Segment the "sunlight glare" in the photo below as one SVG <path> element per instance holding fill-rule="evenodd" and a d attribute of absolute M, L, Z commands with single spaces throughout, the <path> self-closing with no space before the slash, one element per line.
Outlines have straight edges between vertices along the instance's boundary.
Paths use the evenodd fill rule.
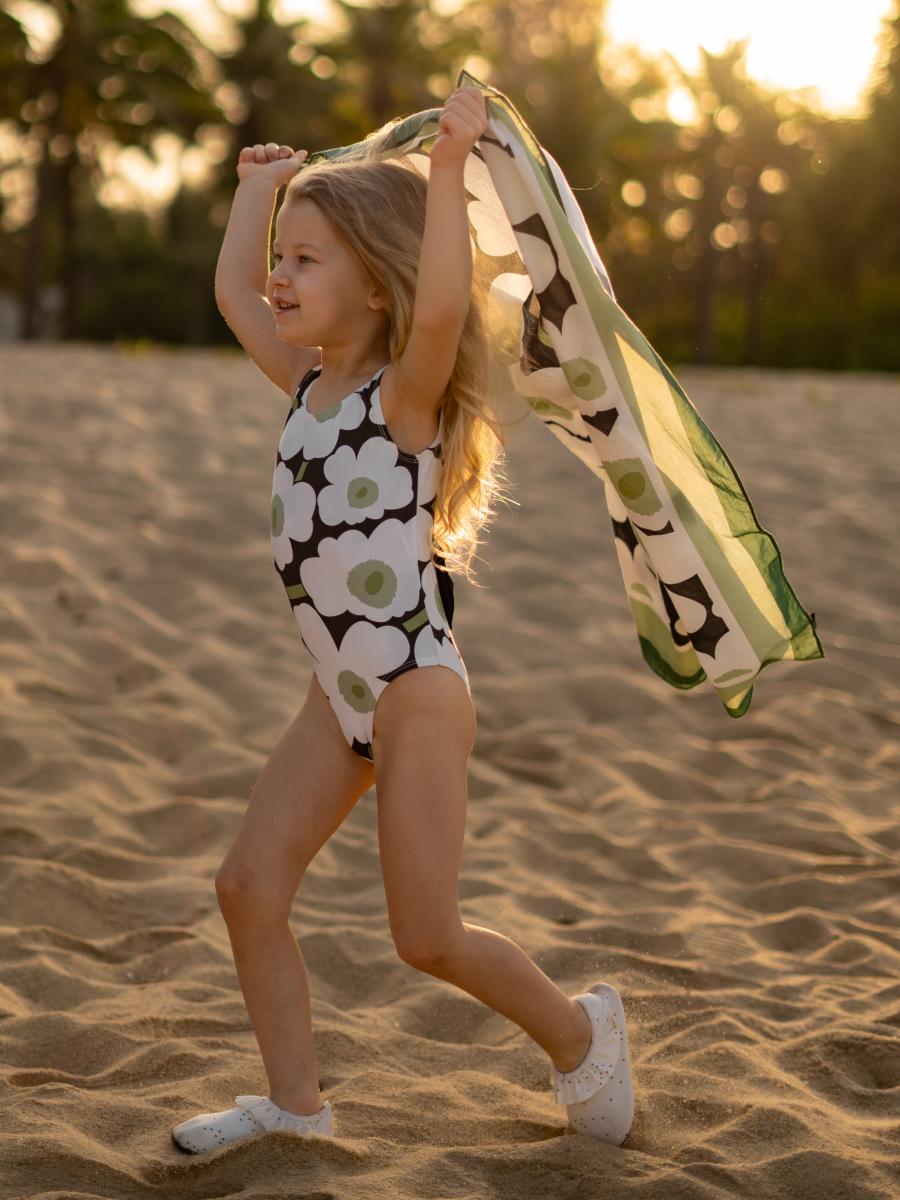
<path fill-rule="evenodd" d="M 677 5 L 668 0 L 611 0 L 607 20 L 608 35 L 614 44 L 635 46 L 645 54 L 657 55 L 668 51 L 688 72 L 698 69 L 700 44 L 712 53 L 721 53 L 728 43 L 750 36 L 746 70 L 751 77 L 779 90 L 817 89 L 821 107 L 832 113 L 849 113 L 859 110 L 859 98 L 872 71 L 882 19 L 894 10 L 890 0 L 825 0 L 815 5 L 806 0 L 758 0 L 751 6 L 731 0 L 687 0 Z"/>
<path fill-rule="evenodd" d="M 182 139 L 171 133 L 161 133 L 154 139 L 152 156 L 139 146 L 120 147 L 114 142 L 107 143 L 100 151 L 101 166 L 106 177 L 98 192 L 98 198 L 103 205 L 115 210 L 140 209 L 151 214 L 162 212 L 172 201 L 182 180 Z"/>

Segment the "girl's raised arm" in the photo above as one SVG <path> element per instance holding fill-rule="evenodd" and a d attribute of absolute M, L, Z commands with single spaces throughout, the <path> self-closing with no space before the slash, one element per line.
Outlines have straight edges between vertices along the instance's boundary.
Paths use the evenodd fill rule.
<path fill-rule="evenodd" d="M 319 352 L 282 341 L 277 335 L 275 321 L 266 297 L 266 283 L 269 273 L 269 233 L 278 189 L 289 182 L 300 167 L 306 152 L 294 153 L 289 147 L 272 144 L 242 149 L 238 169 L 239 181 L 218 263 L 216 277 L 216 299 L 222 315 L 254 362 L 277 386 L 290 395 L 299 378 L 319 360 Z"/>
<path fill-rule="evenodd" d="M 459 341 L 470 303 L 472 280 L 472 251 L 465 196 L 464 173 L 469 152 L 488 126 L 484 95 L 475 87 L 459 89 L 445 104 L 440 117 L 441 134 L 431 150 L 427 207 L 411 333 L 406 348 L 395 365 L 392 401 L 401 411 L 409 406 L 419 411 L 436 412 L 444 397 L 457 356 Z"/>

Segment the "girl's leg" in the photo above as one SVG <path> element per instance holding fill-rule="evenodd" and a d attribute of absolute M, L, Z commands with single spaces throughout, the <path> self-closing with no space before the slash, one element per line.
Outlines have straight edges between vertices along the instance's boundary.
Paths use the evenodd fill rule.
<path fill-rule="evenodd" d="M 466 765 L 474 736 L 475 718 L 463 680 L 448 668 L 430 667 L 408 672 L 392 682 L 378 700 L 373 747 L 377 793 L 380 851 L 391 928 L 400 957 L 412 966 L 458 986 L 520 1026 L 548 1053 L 559 1071 L 571 1071 L 582 1062 L 591 1044 L 592 1026 L 582 1006 L 565 996 L 509 938 L 462 922 L 458 911 L 457 884 L 466 816 Z"/>
<path fill-rule="evenodd" d="M 268 1076 L 271 1101 L 298 1116 L 315 1113 L 320 1107 L 307 978 L 298 944 L 289 926 L 290 907 L 306 867 L 373 781 L 372 767 L 350 749 L 315 675 L 304 706 L 277 743 L 258 780 L 241 825 L 217 875 L 216 886 L 220 906 L 230 934 L 239 981 Z"/>

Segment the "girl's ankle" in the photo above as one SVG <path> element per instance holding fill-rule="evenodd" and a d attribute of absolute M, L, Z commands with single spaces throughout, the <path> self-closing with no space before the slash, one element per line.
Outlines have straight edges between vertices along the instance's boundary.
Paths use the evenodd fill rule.
<path fill-rule="evenodd" d="M 578 1068 L 590 1052 L 593 1035 L 593 1027 L 590 1019 L 582 1007 L 573 1001 L 573 1005 L 577 1008 L 581 1018 L 578 1023 L 578 1031 L 580 1035 L 576 1041 L 560 1049 L 558 1057 L 551 1056 L 551 1060 L 558 1071 L 568 1073 Z"/>
<path fill-rule="evenodd" d="M 312 1116 L 319 1112 L 322 1106 L 323 1102 L 318 1092 L 312 1095 L 308 1092 L 298 1093 L 274 1090 L 269 1093 L 269 1099 L 281 1109 L 294 1116 Z"/>

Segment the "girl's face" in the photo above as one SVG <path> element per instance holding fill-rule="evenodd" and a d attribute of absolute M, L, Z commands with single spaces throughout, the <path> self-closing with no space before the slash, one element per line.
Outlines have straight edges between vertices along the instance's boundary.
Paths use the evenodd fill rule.
<path fill-rule="evenodd" d="M 324 347 L 337 346 L 385 333 L 387 325 L 384 303 L 367 278 L 358 261 L 337 234 L 330 222 L 314 202 L 305 198 L 283 205 L 277 218 L 274 247 L 275 265 L 267 281 L 267 297 L 275 318 L 277 335 L 284 341 L 304 347 Z"/>

